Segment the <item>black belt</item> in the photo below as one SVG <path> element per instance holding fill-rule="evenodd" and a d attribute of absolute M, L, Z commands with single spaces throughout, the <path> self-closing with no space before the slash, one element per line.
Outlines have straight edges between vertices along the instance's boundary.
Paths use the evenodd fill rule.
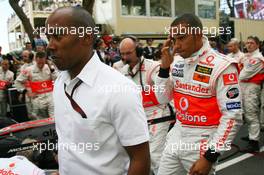
<path fill-rule="evenodd" d="M 147 121 L 148 123 L 148 125 L 152 125 L 164 122 L 169 121 L 176 121 L 176 120 L 174 115 L 169 115 L 171 116 L 166 116 L 159 118 L 151 119 Z"/>

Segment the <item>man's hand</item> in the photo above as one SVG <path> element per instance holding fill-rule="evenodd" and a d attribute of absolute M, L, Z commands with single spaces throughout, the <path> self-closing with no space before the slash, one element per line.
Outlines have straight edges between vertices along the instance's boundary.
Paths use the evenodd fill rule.
<path fill-rule="evenodd" d="M 161 68 L 165 69 L 170 68 L 170 66 L 173 61 L 173 56 L 170 52 L 170 47 L 172 43 L 170 42 L 172 42 L 171 39 L 168 39 L 164 42 L 163 47 L 161 51 L 162 52 L 161 59 Z"/>
<path fill-rule="evenodd" d="M 190 170 L 190 173 L 188 174 L 193 175 L 208 175 L 212 167 L 213 163 L 210 162 L 202 156 L 202 157 L 193 164 Z"/>
<path fill-rule="evenodd" d="M 149 147 L 149 143 L 147 142 L 137 145 L 124 147 L 126 150 L 130 158 L 130 163 L 128 171 L 128 175 L 148 175 L 150 172 L 150 158 Z"/>

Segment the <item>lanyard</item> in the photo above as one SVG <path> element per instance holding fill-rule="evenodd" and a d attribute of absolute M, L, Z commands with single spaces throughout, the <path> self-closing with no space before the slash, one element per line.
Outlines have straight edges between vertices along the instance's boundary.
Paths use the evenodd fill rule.
<path fill-rule="evenodd" d="M 71 95 L 69 95 L 66 91 L 66 84 L 64 84 L 64 90 L 67 97 L 69 99 L 74 110 L 79 113 L 82 117 L 83 118 L 87 118 L 86 114 L 84 112 L 81 108 L 75 101 L 72 97 L 74 92 L 78 86 L 79 87 L 82 83 L 82 80 L 79 80 L 74 86 L 72 90 Z"/>

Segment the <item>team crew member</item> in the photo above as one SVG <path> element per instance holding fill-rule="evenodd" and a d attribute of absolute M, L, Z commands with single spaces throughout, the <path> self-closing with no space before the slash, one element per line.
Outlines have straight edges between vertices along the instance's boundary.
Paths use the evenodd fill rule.
<path fill-rule="evenodd" d="M 208 39 L 202 35 L 203 26 L 199 18 L 192 14 L 186 14 L 174 20 L 171 25 L 171 33 L 170 38 L 165 42 L 162 51 L 162 61 L 160 70 L 156 80 L 156 85 L 166 85 L 164 93 L 157 93 L 158 101 L 167 103 L 173 95 L 175 106 L 177 121 L 173 128 L 169 132 L 167 138 L 167 143 L 161 159 L 161 162 L 158 174 L 161 175 L 187 174 L 194 175 L 198 174 L 203 175 L 212 174 L 215 169 L 215 163 L 223 150 L 230 149 L 231 142 L 242 123 L 242 117 L 240 91 L 238 83 L 238 73 L 235 65 L 227 58 L 213 50 L 209 45 Z M 171 46 L 176 53 L 175 59 L 170 53 Z M 170 67 L 171 65 L 171 71 L 169 75 Z"/>
<path fill-rule="evenodd" d="M 14 77 L 14 73 L 13 72 L 9 70 L 9 61 L 7 60 L 3 60 L 1 61 L 0 74 L 0 117 L 6 117 L 7 109 L 7 100 L 5 95 L 5 91 L 8 85 L 12 84 L 13 82 Z"/>
<path fill-rule="evenodd" d="M 0 175 L 45 175 L 45 173 L 44 171 L 40 169 L 26 158 L 23 156 L 13 156 L 15 157 L 7 158 L 0 158 Z"/>
<path fill-rule="evenodd" d="M 141 55 L 142 50 L 138 47 L 136 42 L 136 38 L 132 36 L 123 39 L 120 45 L 120 54 L 125 63 L 128 63 L 124 67 L 120 69 L 120 72 L 127 77 L 135 82 L 142 91 L 143 100 L 143 104 L 147 118 L 151 122 L 157 119 L 159 120 L 164 116 L 163 120 L 161 120 L 157 123 L 149 125 L 150 141 L 151 167 L 152 173 L 157 174 L 158 169 L 161 156 L 164 146 L 166 138 L 170 123 L 166 119 L 170 117 L 170 112 L 168 106 L 163 104 L 159 104 L 155 96 L 154 90 L 163 90 L 158 88 L 160 87 L 155 87 L 154 81 L 159 69 L 159 63 L 152 60 L 146 59 Z"/>
<path fill-rule="evenodd" d="M 260 103 L 261 85 L 264 78 L 264 59 L 259 49 L 259 45 L 260 43 L 258 38 L 250 36 L 247 40 L 246 45 L 248 52 L 243 60 L 243 68 L 240 73 L 239 80 L 241 81 L 240 85 L 242 90 L 244 115 L 246 121 L 248 125 L 249 137 L 248 152 L 254 152 L 259 150 L 259 145 L 258 143 L 260 135 L 260 125 L 259 121 L 260 107 Z"/>
<path fill-rule="evenodd" d="M 236 38 L 232 38 L 228 44 L 227 46 L 228 48 L 229 54 L 226 56 L 233 58 L 238 64 L 239 69 L 242 69 L 242 65 L 241 63 L 244 56 L 244 53 L 240 51 L 239 46 L 239 40 Z"/>
<path fill-rule="evenodd" d="M 33 65 L 27 68 L 19 75 L 15 81 L 15 86 L 18 90 L 20 92 L 24 92 L 25 90 L 27 91 L 27 95 L 31 98 L 32 106 L 32 118 L 35 119 L 39 119 L 43 118 L 52 117 L 54 116 L 54 108 L 52 96 L 53 84 L 53 80 L 55 80 L 56 76 L 56 71 L 52 70 L 46 63 L 47 62 L 46 57 L 46 53 L 44 52 L 37 52 L 36 55 L 36 64 Z M 25 82 L 28 82 L 28 89 L 26 85 L 25 87 Z"/>
<path fill-rule="evenodd" d="M 21 67 L 19 68 L 17 72 L 17 76 L 22 72 L 24 72 L 26 68 L 27 68 L 33 65 L 34 54 L 30 51 L 26 50 L 24 50 L 21 55 L 23 63 Z M 33 114 L 32 111 L 33 107 L 32 109 L 32 101 L 31 97 L 27 96 L 25 96 L 25 100 L 27 111 L 29 118 L 31 118 Z M 26 81 L 24 84 L 25 87 L 28 88 L 29 88 L 29 82 Z M 20 100 L 22 103 L 22 99 L 23 95 L 20 95 L 19 101 Z"/>
<path fill-rule="evenodd" d="M 64 34 L 54 33 L 46 35 L 49 40 L 48 48 L 55 64 L 61 72 L 55 82 L 54 89 L 54 98 L 56 130 L 58 134 L 58 145 L 75 145 L 75 150 L 73 146 L 67 149 L 59 147 L 58 151 L 59 171 L 60 175 L 78 174 L 83 175 L 126 175 L 145 175 L 149 173 L 150 161 L 149 159 L 148 130 L 144 112 L 141 101 L 140 94 L 136 89 L 136 85 L 132 82 L 110 67 L 101 62 L 96 53 L 93 52 L 94 33 L 87 33 L 83 36 L 76 34 Z M 91 15 L 84 9 L 80 7 L 69 7 L 55 10 L 47 20 L 46 26 L 69 28 L 78 27 L 94 29 L 95 25 Z M 115 87 L 130 90 L 126 91 L 115 90 Z"/>

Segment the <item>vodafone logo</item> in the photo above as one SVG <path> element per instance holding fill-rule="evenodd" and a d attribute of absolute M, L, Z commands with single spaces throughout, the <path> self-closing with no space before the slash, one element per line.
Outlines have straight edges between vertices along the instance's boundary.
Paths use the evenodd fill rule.
<path fill-rule="evenodd" d="M 40 85 L 44 88 L 47 88 L 47 83 L 45 82 Z"/>
<path fill-rule="evenodd" d="M 187 110 L 189 106 L 189 103 L 187 99 L 188 98 L 182 97 L 179 102 L 179 105 L 182 110 L 185 111 Z"/>
<path fill-rule="evenodd" d="M 229 74 L 228 78 L 230 81 L 234 81 L 235 79 L 235 74 Z"/>
<path fill-rule="evenodd" d="M 238 84 L 238 80 L 237 75 L 236 73 L 228 73 L 230 74 L 225 74 L 223 75 L 223 79 L 224 85 L 227 85 Z"/>

